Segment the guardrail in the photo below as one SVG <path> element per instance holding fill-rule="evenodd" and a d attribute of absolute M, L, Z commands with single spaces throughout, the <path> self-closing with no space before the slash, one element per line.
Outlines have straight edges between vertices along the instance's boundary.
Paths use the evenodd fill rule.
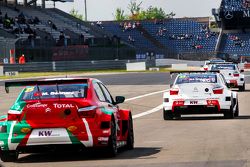
<path fill-rule="evenodd" d="M 102 61 L 67 61 L 47 62 L 38 62 L 22 64 L 5 64 L 3 65 L 4 69 L 4 72 L 16 71 L 23 72 L 40 72 L 61 71 L 71 71 L 92 70 L 102 70 L 121 69 L 125 70 L 126 68 L 126 63 L 135 62 L 146 62 L 146 66 L 147 68 L 155 66 L 155 61 L 153 60 L 141 61 L 143 60 L 137 61 L 139 60 L 104 60 Z"/>

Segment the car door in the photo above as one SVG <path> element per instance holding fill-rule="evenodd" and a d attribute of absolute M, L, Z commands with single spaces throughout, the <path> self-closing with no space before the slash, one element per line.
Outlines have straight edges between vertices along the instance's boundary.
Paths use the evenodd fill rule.
<path fill-rule="evenodd" d="M 119 109 L 118 105 L 114 105 L 114 101 L 112 97 L 112 96 L 108 90 L 104 85 L 103 83 L 98 83 L 102 90 L 104 94 L 106 99 L 107 104 L 106 108 L 107 106 L 108 110 L 112 110 L 116 119 L 118 127 L 117 125 L 117 133 L 118 141 L 122 133 L 121 132 L 121 120 L 120 115 L 119 111 L 118 113 Z"/>

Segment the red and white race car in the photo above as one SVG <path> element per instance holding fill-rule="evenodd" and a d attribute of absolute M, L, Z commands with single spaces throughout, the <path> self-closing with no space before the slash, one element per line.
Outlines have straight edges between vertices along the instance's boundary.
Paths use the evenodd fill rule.
<path fill-rule="evenodd" d="M 18 153 L 30 153 L 43 150 L 48 151 L 63 148 L 67 150 L 72 148 L 80 150 L 91 147 L 98 148 L 105 148 L 108 155 L 115 156 L 117 153 L 117 148 L 125 146 L 129 149 L 133 149 L 134 145 L 134 140 L 132 116 L 131 111 L 119 108 L 118 104 L 124 102 L 125 98 L 122 96 L 116 96 L 115 101 L 108 90 L 101 81 L 91 78 L 77 78 L 73 79 L 66 78 L 62 79 L 58 79 L 34 81 L 5 82 L 6 91 L 9 92 L 9 87 L 18 86 L 24 86 L 24 88 L 9 111 L 7 115 L 1 117 L 0 128 L 0 140 L 1 152 L 0 156 L 2 161 L 15 161 L 18 157 Z"/>
<path fill-rule="evenodd" d="M 163 102 L 163 116 L 164 120 L 170 120 L 175 118 L 179 118 L 181 115 L 194 114 L 224 114 L 224 118 L 233 118 L 239 115 L 238 95 L 236 91 L 231 91 L 227 86 L 222 74 L 218 72 L 192 71 L 185 71 L 181 72 L 179 71 L 170 73 L 179 73 L 176 78 L 171 88 L 164 93 Z"/>

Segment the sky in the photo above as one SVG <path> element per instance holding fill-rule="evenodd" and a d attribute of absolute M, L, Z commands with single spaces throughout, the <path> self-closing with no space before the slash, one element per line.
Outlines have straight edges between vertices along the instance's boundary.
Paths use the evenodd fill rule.
<path fill-rule="evenodd" d="M 137 0 L 138 2 L 142 1 L 142 8 L 145 9 L 151 6 L 162 7 L 167 14 L 173 11 L 176 15 L 175 17 L 196 17 L 211 16 L 211 8 L 218 8 L 220 4 L 221 0 Z M 121 8 L 125 10 L 125 13 L 129 13 L 127 7 L 130 1 L 131 0 L 87 0 L 87 4 L 88 20 L 91 21 L 96 21 L 100 20 L 101 21 L 114 20 L 114 15 L 116 8 Z M 84 16 L 84 0 L 74 0 L 74 2 L 68 2 L 64 3 L 58 2 L 56 3 L 56 7 L 66 12 L 68 12 L 74 8 L 81 14 Z"/>

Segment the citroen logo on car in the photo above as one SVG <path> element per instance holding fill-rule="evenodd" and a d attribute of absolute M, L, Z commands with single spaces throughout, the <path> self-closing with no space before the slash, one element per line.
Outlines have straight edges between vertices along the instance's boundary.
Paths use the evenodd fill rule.
<path fill-rule="evenodd" d="M 229 11 L 226 11 L 224 14 L 226 19 L 232 19 L 233 17 L 233 12 Z"/>
<path fill-rule="evenodd" d="M 46 108 L 45 112 L 48 113 L 46 112 L 51 112 L 51 109 L 50 108 Z"/>

